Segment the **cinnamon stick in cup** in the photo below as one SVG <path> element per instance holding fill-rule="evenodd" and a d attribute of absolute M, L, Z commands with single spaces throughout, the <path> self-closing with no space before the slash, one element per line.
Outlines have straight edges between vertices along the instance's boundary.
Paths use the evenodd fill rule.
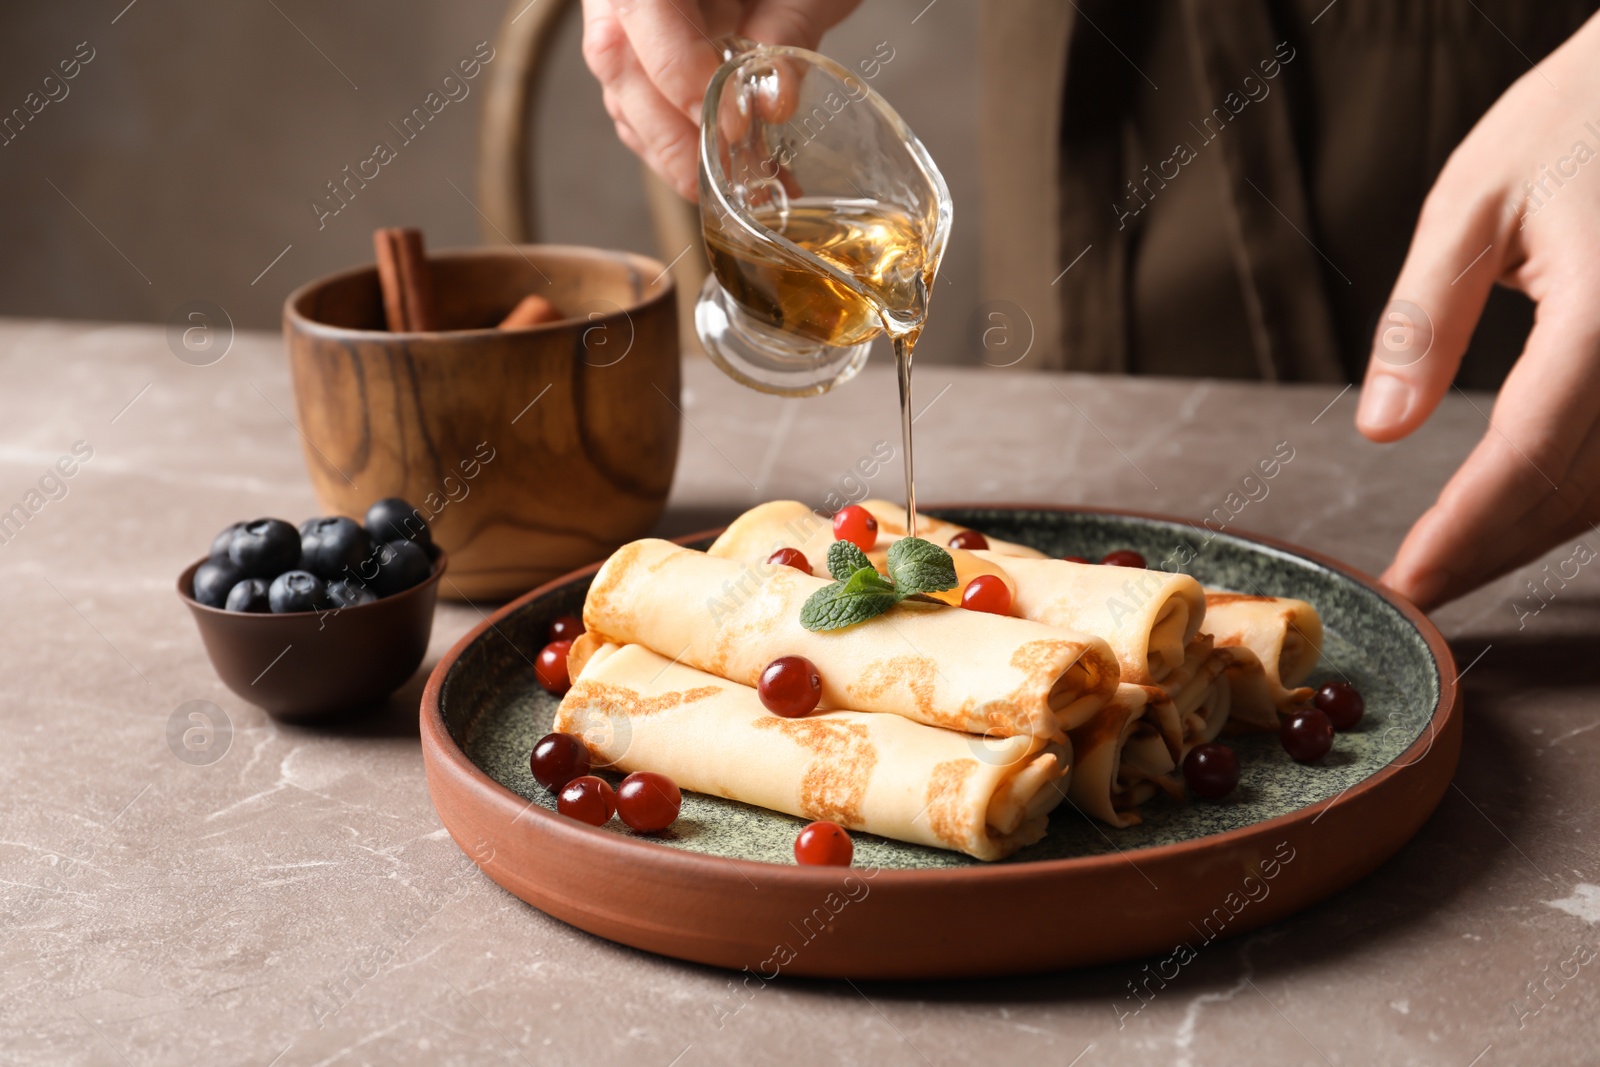
<path fill-rule="evenodd" d="M 539 295 L 529 295 L 524 297 L 499 325 L 501 329 L 523 328 L 560 321 L 564 318 L 563 313 L 549 301 Z"/>
<path fill-rule="evenodd" d="M 423 332 L 437 329 L 437 313 L 432 279 L 420 230 L 412 228 L 380 228 L 374 232 L 374 246 L 388 329 L 392 332 Z"/>

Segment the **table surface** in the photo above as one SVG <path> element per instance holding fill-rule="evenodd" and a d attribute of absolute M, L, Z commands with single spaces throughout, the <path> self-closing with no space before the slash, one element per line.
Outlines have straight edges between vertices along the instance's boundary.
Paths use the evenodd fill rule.
<path fill-rule="evenodd" d="M 241 333 L 224 360 L 204 368 L 178 362 L 157 327 L 0 320 L 0 511 L 10 509 L 76 441 L 94 454 L 0 551 L 0 892 L 0 1062 L 35 1064 L 621 1064 L 654 1067 L 781 1062 L 873 1064 L 1426 1064 L 1450 1067 L 1592 1062 L 1600 983 L 1600 875 L 1589 840 L 1600 799 L 1596 580 L 1583 573 L 1539 610 L 1516 574 L 1438 613 L 1461 666 L 1468 720 L 1457 782 L 1412 844 L 1363 882 L 1298 917 L 1205 950 L 1147 1004 L 1128 996 L 1141 963 L 1005 981 L 881 984 L 782 979 L 747 991 L 726 973 L 621 948 L 560 924 L 505 893 L 469 864 L 438 823 L 423 780 L 415 710 L 427 668 L 481 617 L 477 606 L 442 604 L 424 670 L 380 711 L 338 730 L 284 727 L 235 697 L 214 676 L 172 580 L 219 528 L 240 517 L 313 515 L 279 338 Z M 1296 458 L 1232 525 L 1298 542 L 1376 574 L 1469 445 L 1485 432 L 1488 398 L 1455 395 L 1413 440 L 1381 448 L 1352 431 L 1353 389 L 1037 375 L 928 367 L 917 380 L 919 487 L 923 501 L 1088 503 L 1201 518 L 1220 506 L 1257 461 L 1287 441 Z M 685 377 L 683 449 L 664 534 L 708 527 L 763 499 L 849 493 L 855 460 L 898 435 L 893 379 L 879 366 L 825 398 L 787 401 L 754 394 L 698 364 Z M 181 763 L 167 743 L 169 721 L 188 700 L 214 701 L 232 725 L 230 746 L 209 766 Z M 874 493 L 899 493 L 898 465 L 876 476 Z"/>

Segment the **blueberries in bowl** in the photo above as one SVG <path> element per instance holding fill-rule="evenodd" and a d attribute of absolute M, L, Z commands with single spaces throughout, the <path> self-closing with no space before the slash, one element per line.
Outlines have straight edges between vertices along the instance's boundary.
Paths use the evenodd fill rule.
<path fill-rule="evenodd" d="M 208 558 L 214 561 L 228 560 L 230 546 L 236 531 L 245 526 L 246 522 L 237 522 L 230 525 L 218 533 L 212 540 Z"/>
<path fill-rule="evenodd" d="M 299 565 L 301 552 L 301 538 L 295 528 L 282 520 L 266 518 L 248 522 L 235 531 L 228 549 L 228 558 L 244 577 L 273 578 Z"/>
<path fill-rule="evenodd" d="M 270 611 L 269 586 L 266 580 L 258 578 L 250 578 L 239 581 L 228 594 L 225 605 L 226 610 L 235 612 L 254 613 L 265 613 Z"/>
<path fill-rule="evenodd" d="M 431 572 L 431 563 L 426 552 L 414 542 L 401 540 L 387 542 L 378 546 L 375 554 L 378 565 L 378 572 L 373 582 L 380 596 L 390 596 L 410 588 L 427 579 Z"/>
<path fill-rule="evenodd" d="M 379 599 L 375 592 L 354 580 L 329 581 L 327 588 L 327 596 L 337 608 L 353 607 L 375 602 Z"/>
<path fill-rule="evenodd" d="M 431 531 L 419 510 L 400 497 L 381 499 L 370 506 L 365 516 L 364 526 L 374 542 L 413 541 L 426 550 L 432 547 Z"/>
<path fill-rule="evenodd" d="M 218 560 L 212 559 L 200 565 L 193 577 L 193 595 L 195 600 L 209 607 L 223 608 L 231 591 L 245 576 L 229 559 Z"/>
<path fill-rule="evenodd" d="M 305 612 L 329 609 L 333 606 L 327 595 L 326 584 L 315 575 L 303 570 L 291 570 L 277 576 L 271 583 L 268 593 L 270 608 L 273 613 Z"/>
<path fill-rule="evenodd" d="M 427 582 L 442 552 L 431 541 L 431 532 L 421 512 L 399 497 L 377 501 L 367 510 L 365 526 L 346 516 L 314 517 L 295 528 L 281 520 L 268 518 L 232 524 L 213 537 L 207 559 L 194 569 L 191 596 L 202 605 L 242 613 L 288 613 L 332 610 L 365 605 Z"/>
<path fill-rule="evenodd" d="M 342 516 L 310 519 L 300 526 L 300 567 L 330 581 L 346 578 L 371 554 L 372 543 L 368 532 L 353 520 Z"/>

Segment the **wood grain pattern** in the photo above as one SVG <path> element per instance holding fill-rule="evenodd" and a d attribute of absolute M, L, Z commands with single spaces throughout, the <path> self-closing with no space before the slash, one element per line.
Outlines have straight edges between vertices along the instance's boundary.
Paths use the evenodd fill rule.
<path fill-rule="evenodd" d="M 421 507 L 453 564 L 440 594 L 450 598 L 506 598 L 597 559 L 651 529 L 662 512 L 672 480 L 679 440 L 680 363 L 673 281 L 659 262 L 633 254 L 557 246 L 527 246 L 441 253 L 431 256 L 441 333 L 395 335 L 383 332 L 384 313 L 375 268 L 368 266 L 316 281 L 292 293 L 285 306 L 285 329 L 306 463 L 320 504 L 327 513 L 360 517 L 371 500 L 396 494 Z M 563 321 L 515 331 L 494 328 L 530 292 L 538 292 L 570 316 Z"/>

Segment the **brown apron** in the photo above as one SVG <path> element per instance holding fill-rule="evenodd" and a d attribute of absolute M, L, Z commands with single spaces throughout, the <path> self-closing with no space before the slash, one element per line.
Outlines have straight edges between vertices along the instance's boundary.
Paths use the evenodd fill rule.
<path fill-rule="evenodd" d="M 1359 380 L 1367 363 L 1373 330 L 1403 260 L 1424 197 L 1454 146 L 1508 86 L 1573 32 L 1598 4 L 1544 0 L 1149 0 L 1077 0 L 1051 16 L 1065 38 L 1064 63 L 1048 73 L 1060 87 L 1056 261 L 1064 268 L 1081 252 L 1083 259 L 1049 285 L 1062 344 L 1033 363 L 1089 371 L 1313 381 Z M 1531 304 L 1518 293 L 1496 289 L 1457 379 L 1465 387 L 1496 388 L 1518 353 L 1531 323 Z M 993 64 L 985 82 L 1004 84 L 1005 72 Z M 989 33 L 991 59 L 1003 34 Z"/>

